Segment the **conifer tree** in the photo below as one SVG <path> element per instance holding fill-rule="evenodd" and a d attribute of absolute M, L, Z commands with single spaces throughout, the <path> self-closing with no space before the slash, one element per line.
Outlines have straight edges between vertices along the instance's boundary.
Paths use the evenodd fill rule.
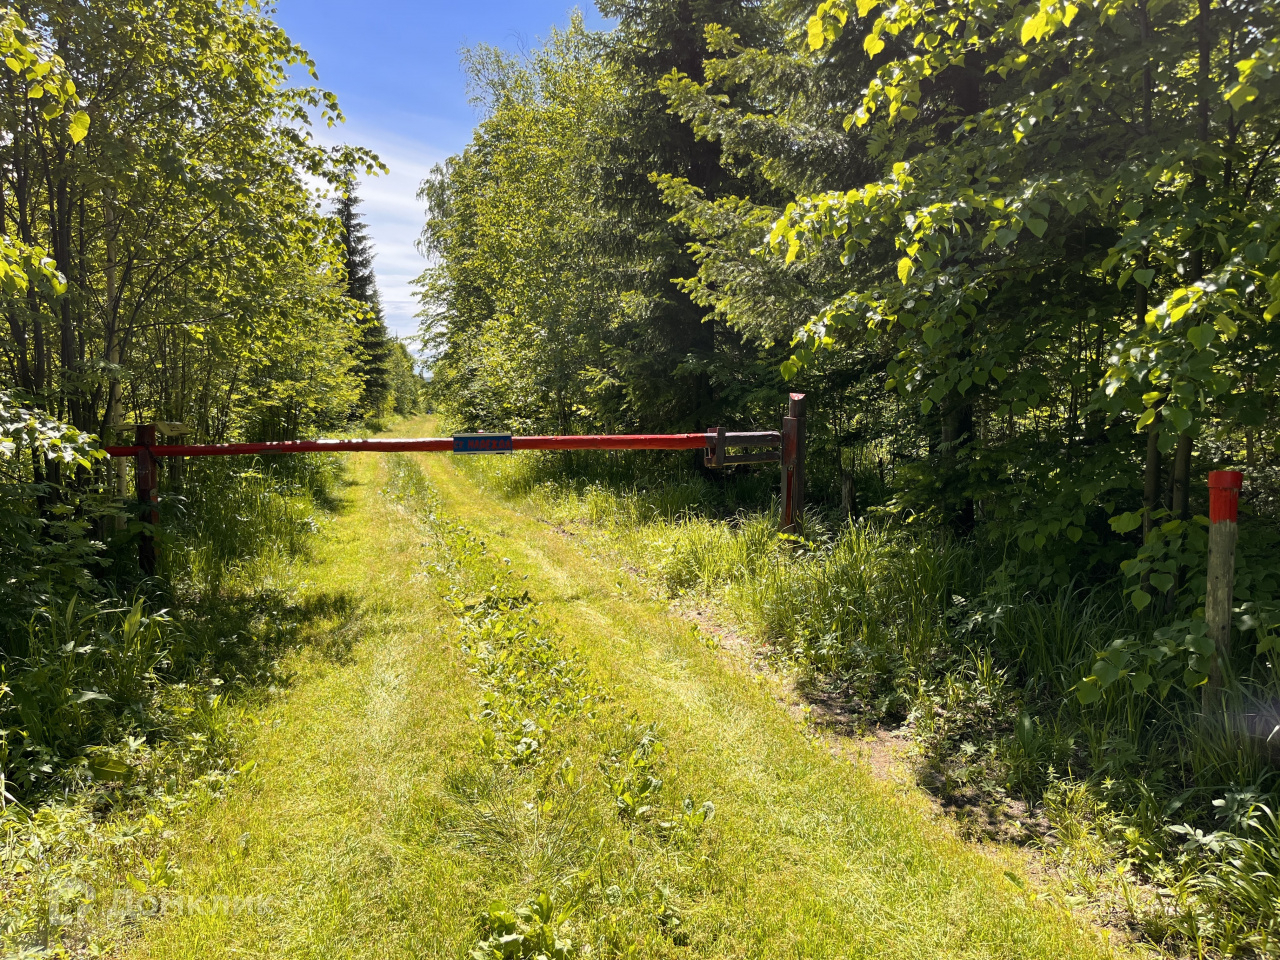
<path fill-rule="evenodd" d="M 375 415 L 383 410 L 392 391 L 390 368 L 391 340 L 386 326 L 373 266 L 374 253 L 364 220 L 357 209 L 362 201 L 356 193 L 354 174 L 350 173 L 345 188 L 336 203 L 335 212 L 341 223 L 347 281 L 346 296 L 365 306 L 367 313 L 360 335 L 360 354 L 356 372 L 363 386 L 357 412 L 361 415 Z"/>
<path fill-rule="evenodd" d="M 628 393 L 628 406 L 639 424 L 699 428 L 723 419 L 730 398 L 741 398 L 740 371 L 757 369 L 757 350 L 742 347 L 741 337 L 730 333 L 719 319 L 677 282 L 696 273 L 697 267 L 688 246 L 693 239 L 685 224 L 674 220 L 652 178 L 657 173 L 682 177 L 711 197 L 752 193 L 752 188 L 721 163 L 721 145 L 703 137 L 672 111 L 660 83 L 674 72 L 702 79 L 707 28 L 716 23 L 753 42 L 768 28 L 759 4 L 748 0 L 600 0 L 599 11 L 618 20 L 603 53 L 620 87 L 602 160 L 612 175 L 602 180 L 593 240 L 617 258 L 611 279 L 623 295 L 609 354 Z M 769 363 L 769 377 L 777 363 Z"/>

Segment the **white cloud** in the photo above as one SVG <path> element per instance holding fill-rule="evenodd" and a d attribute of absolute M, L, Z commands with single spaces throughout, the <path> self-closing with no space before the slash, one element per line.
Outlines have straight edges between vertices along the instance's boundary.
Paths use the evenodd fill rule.
<path fill-rule="evenodd" d="M 364 179 L 357 189 L 362 202 L 359 209 L 365 220 L 375 251 L 375 270 L 388 327 L 393 334 L 403 336 L 416 334 L 418 325 L 415 315 L 419 308 L 411 283 L 427 265 L 415 247 L 425 219 L 424 207 L 416 198 L 419 186 L 433 166 L 454 151 L 373 128 L 348 123 L 340 127 L 316 130 L 318 139 L 328 143 L 347 142 L 372 149 L 390 169 L 390 173 Z"/>

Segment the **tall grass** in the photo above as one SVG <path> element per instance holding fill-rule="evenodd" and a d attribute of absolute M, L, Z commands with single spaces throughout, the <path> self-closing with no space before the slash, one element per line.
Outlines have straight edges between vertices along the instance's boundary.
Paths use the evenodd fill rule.
<path fill-rule="evenodd" d="M 162 487 L 159 576 L 139 582 L 131 567 L 132 541 L 119 544 L 114 580 L 104 579 L 96 598 L 72 593 L 29 611 L 21 629 L 5 631 L 0 649 L 0 954 L 61 957 L 78 934 L 80 898 L 101 878 L 164 874 L 162 821 L 204 795 L 219 791 L 239 774 L 236 761 L 245 700 L 287 680 L 281 661 L 307 618 L 335 613 L 297 603 L 285 585 L 289 561 L 304 555 L 325 510 L 334 508 L 339 472 L 333 457 L 305 456 L 245 465 L 230 459 L 193 461 L 179 490 L 170 482 Z"/>
<path fill-rule="evenodd" d="M 185 472 L 181 489 L 165 490 L 162 526 L 173 548 L 163 551 L 166 574 L 172 582 L 199 590 L 214 592 L 229 578 L 234 578 L 244 564 L 298 556 L 317 529 L 315 510 L 333 505 L 339 467 L 332 456 L 306 454 L 265 458 L 246 462 L 239 457 L 193 459 Z"/>
<path fill-rule="evenodd" d="M 835 523 L 816 512 L 807 517 L 808 541 L 781 539 L 760 479 L 715 480 L 681 468 L 666 482 L 651 463 L 618 458 L 574 476 L 557 472 L 579 464 L 534 455 L 466 466 L 493 491 L 515 498 L 560 524 L 578 524 L 643 571 L 668 595 L 696 595 L 719 601 L 757 641 L 805 669 L 811 683 L 844 698 L 864 724 L 899 724 L 918 744 L 923 782 L 963 809 L 1005 810 L 1004 819 L 1048 824 L 1039 841 L 1084 871 L 1157 884 L 1162 894 L 1133 904 L 1132 921 L 1154 938 L 1194 952 L 1264 953 L 1278 949 L 1275 890 L 1280 886 L 1280 838 L 1271 811 L 1280 810 L 1280 787 L 1261 717 L 1280 699 L 1280 686 L 1269 663 L 1240 653 L 1241 689 L 1220 718 L 1201 716 L 1198 690 L 1116 685 L 1094 703 L 1083 703 L 1074 690 L 1118 639 L 1152 636 L 1160 622 L 1135 611 L 1114 584 L 1076 584 L 1050 592 L 1020 591 L 1000 575 L 1002 557 L 989 556 L 973 544 L 887 520 Z M 1097 875 L 1080 882 L 1096 893 Z"/>

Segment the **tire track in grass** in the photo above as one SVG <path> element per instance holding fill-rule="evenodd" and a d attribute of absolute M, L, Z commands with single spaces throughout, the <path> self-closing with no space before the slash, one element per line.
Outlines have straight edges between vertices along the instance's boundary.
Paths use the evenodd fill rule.
<path fill-rule="evenodd" d="M 579 656 L 563 650 L 562 636 L 539 615 L 539 607 L 506 562 L 492 556 L 481 539 L 443 516 L 428 482 L 411 459 L 393 459 L 389 492 L 426 519 L 437 557 L 433 571 L 447 588 L 472 670 L 483 692 L 476 715 L 482 729 L 476 751 L 485 763 L 455 778 L 451 785 L 459 804 L 458 840 L 506 868 L 505 898 L 481 911 L 473 958 L 538 957 L 565 958 L 589 951 L 609 956 L 667 955 L 691 944 L 681 906 L 707 878 L 687 874 L 713 867 L 713 842 L 706 828 L 715 811 L 711 801 L 673 801 L 665 777 L 666 758 L 660 729 L 631 712 L 592 677 Z"/>
<path fill-rule="evenodd" d="M 296 588 L 301 594 L 341 592 L 357 604 L 359 631 L 348 656 L 337 662 L 300 653 L 289 662 L 296 681 L 258 713 L 247 759 L 257 761 L 253 772 L 223 799 L 176 825 L 170 849 L 179 872 L 171 888 L 151 892 L 171 906 L 190 902 L 192 910 L 166 909 L 161 917 L 123 916 L 113 922 L 132 935 L 111 954 L 158 960 L 207 960 L 213 958 L 462 958 L 473 939 L 474 920 L 462 906 L 481 889 L 476 859 L 462 856 L 442 826 L 453 807 L 441 785 L 470 753 L 467 732 L 468 677 L 463 657 L 449 637 L 447 608 L 413 581 L 422 561 L 421 532 L 379 494 L 381 462 L 371 456 L 352 458 L 345 494 L 348 501 L 318 543 L 314 563 L 298 570 Z"/>

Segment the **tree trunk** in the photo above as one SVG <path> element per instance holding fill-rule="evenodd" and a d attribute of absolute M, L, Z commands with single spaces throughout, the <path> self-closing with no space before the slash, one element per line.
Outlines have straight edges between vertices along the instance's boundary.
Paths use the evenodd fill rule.
<path fill-rule="evenodd" d="M 976 513 L 974 500 L 962 491 L 960 497 L 953 497 L 950 488 L 958 482 L 967 485 L 962 474 L 960 450 L 972 441 L 974 425 L 972 402 L 960 398 L 953 401 L 945 410 L 942 420 L 941 452 L 944 459 L 943 482 L 946 487 L 944 509 L 954 532 L 961 537 L 973 533 L 976 521 Z"/>
<path fill-rule="evenodd" d="M 1147 542 L 1155 524 L 1155 515 L 1160 505 L 1162 466 L 1162 460 L 1159 448 L 1159 429 L 1162 415 L 1157 411 L 1155 418 L 1147 428 L 1147 438 L 1143 493 L 1143 543 Z"/>
<path fill-rule="evenodd" d="M 1170 511 L 1176 519 L 1185 520 L 1190 517 L 1189 491 L 1190 485 L 1190 472 L 1194 442 L 1190 434 L 1184 433 L 1179 436 L 1175 454 L 1172 475 L 1172 492 L 1170 500 Z"/>
<path fill-rule="evenodd" d="M 858 508 L 853 469 L 846 469 L 844 465 L 842 448 L 837 447 L 837 462 L 839 470 L 841 493 L 841 514 L 844 520 L 849 521 L 858 516 Z"/>
<path fill-rule="evenodd" d="M 122 338 L 118 325 L 116 243 L 114 210 L 109 200 L 104 197 L 105 264 L 104 325 L 105 359 L 109 369 L 108 393 L 103 422 L 102 436 L 106 442 L 115 442 L 121 437 L 124 416 L 119 368 L 122 362 Z M 128 497 L 128 470 L 125 458 L 115 458 L 111 465 L 116 496 L 123 501 Z M 122 532 L 125 527 L 125 518 L 122 513 L 115 519 L 115 529 Z"/>
<path fill-rule="evenodd" d="M 1194 441 L 1190 434 L 1184 433 L 1179 436 L 1172 466 L 1170 488 L 1170 509 L 1174 518 L 1185 521 L 1190 515 L 1189 491 L 1190 487 L 1190 474 Z M 1185 571 L 1180 567 L 1174 573 L 1174 582 L 1165 596 L 1165 607 L 1167 612 L 1172 612 L 1175 606 L 1177 594 L 1181 587 Z"/>

